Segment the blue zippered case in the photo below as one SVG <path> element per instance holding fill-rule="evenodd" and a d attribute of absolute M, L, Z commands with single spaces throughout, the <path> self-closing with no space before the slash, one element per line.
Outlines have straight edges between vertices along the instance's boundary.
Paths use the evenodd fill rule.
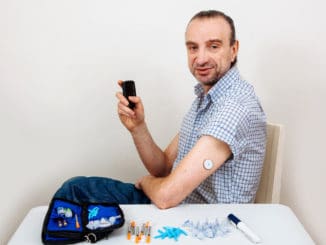
<path fill-rule="evenodd" d="M 42 240 L 44 244 L 70 244 L 85 241 L 93 243 L 106 237 L 116 229 L 121 227 L 125 223 L 123 212 L 117 203 L 88 203 L 78 204 L 64 199 L 54 198 L 51 202 L 43 223 L 42 234 Z"/>

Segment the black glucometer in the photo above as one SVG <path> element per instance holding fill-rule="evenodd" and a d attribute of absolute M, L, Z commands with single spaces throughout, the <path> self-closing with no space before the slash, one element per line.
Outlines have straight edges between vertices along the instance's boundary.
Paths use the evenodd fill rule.
<path fill-rule="evenodd" d="M 134 109 L 135 105 L 134 103 L 130 101 L 128 97 L 131 96 L 136 96 L 135 82 L 132 80 L 127 80 L 122 83 L 122 88 L 124 97 L 126 97 L 129 103 L 128 107 L 132 109 Z"/>

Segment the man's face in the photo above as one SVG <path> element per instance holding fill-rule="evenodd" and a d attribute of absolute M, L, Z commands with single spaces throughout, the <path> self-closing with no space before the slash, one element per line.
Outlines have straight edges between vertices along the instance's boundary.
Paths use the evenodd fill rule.
<path fill-rule="evenodd" d="M 190 22 L 187 28 L 185 38 L 186 36 L 186 43 L 188 58 L 188 65 L 191 72 L 203 86 L 206 92 L 229 70 L 232 61 L 234 61 L 237 55 L 238 48 L 238 44 L 237 40 L 231 47 L 230 43 L 231 31 L 229 24 L 221 17 L 212 18 L 195 19 Z"/>

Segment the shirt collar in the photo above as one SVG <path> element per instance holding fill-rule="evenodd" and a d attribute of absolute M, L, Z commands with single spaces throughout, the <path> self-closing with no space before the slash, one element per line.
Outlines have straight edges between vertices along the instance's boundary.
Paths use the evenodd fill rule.
<path fill-rule="evenodd" d="M 230 69 L 227 72 L 223 77 L 219 79 L 215 85 L 208 91 L 207 95 L 215 102 L 221 97 L 222 97 L 235 80 L 239 80 L 240 76 L 239 72 L 236 66 L 235 66 Z M 200 83 L 197 83 L 194 88 L 194 92 L 196 96 L 200 98 L 204 96 L 204 91 Z"/>

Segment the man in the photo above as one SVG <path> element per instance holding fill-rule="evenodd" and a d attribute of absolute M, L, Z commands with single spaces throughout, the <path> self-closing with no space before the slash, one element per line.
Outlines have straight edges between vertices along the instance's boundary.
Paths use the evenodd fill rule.
<path fill-rule="evenodd" d="M 239 44 L 235 37 L 235 31 L 233 20 L 220 11 L 201 11 L 193 17 L 188 24 L 185 35 L 189 69 L 198 82 L 195 88 L 196 98 L 185 117 L 180 131 L 164 151 L 157 146 L 148 131 L 144 117 L 144 110 L 141 98 L 134 96 L 128 99 L 136 105 L 133 110 L 128 107 L 128 101 L 119 91 L 116 95 L 119 101 L 118 106 L 118 113 L 121 121 L 131 134 L 141 159 L 150 174 L 140 178 L 134 186 L 139 190 L 129 191 L 137 194 L 136 200 L 131 202 L 148 203 L 148 199 L 158 207 L 163 209 L 172 207 L 182 203 L 244 203 L 253 202 L 260 178 L 265 151 L 266 129 L 265 116 L 251 85 L 241 79 L 236 64 Z M 103 183 L 104 179 L 97 182 Z"/>
<path fill-rule="evenodd" d="M 129 97 L 136 105 L 135 111 L 127 108 L 128 102 L 119 92 L 117 96 L 120 101 L 118 108 L 121 121 L 131 133 L 140 156 L 150 175 L 143 177 L 136 183 L 136 187 L 144 191 L 154 204 L 161 208 L 167 208 L 175 206 L 182 202 L 202 202 L 206 203 L 229 202 L 253 202 L 260 175 L 264 155 L 265 143 L 265 117 L 251 87 L 240 79 L 237 68 L 235 66 L 239 45 L 235 37 L 234 25 L 232 19 L 220 12 L 214 11 L 204 11 L 195 15 L 189 23 L 185 34 L 189 68 L 199 83 L 196 87 L 197 98 L 185 118 L 180 132 L 172 141 L 164 152 L 154 143 L 144 121 L 143 106 L 139 97 Z"/>

